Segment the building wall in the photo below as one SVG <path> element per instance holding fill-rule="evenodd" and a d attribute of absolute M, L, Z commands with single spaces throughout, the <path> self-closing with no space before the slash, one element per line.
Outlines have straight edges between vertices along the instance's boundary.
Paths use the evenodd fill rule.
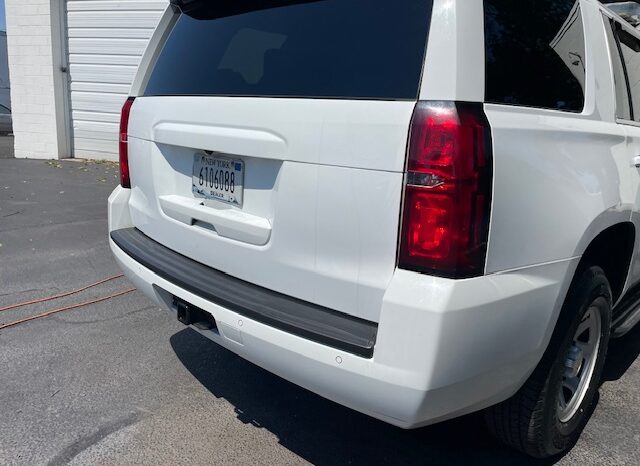
<path fill-rule="evenodd" d="M 57 158 L 76 157 L 117 160 L 117 133 L 120 107 L 125 100 L 143 51 L 169 0 L 6 0 L 7 39 L 16 158 Z"/>
<path fill-rule="evenodd" d="M 16 157 L 43 158 L 53 158 L 64 157 L 68 155 L 61 152 L 56 115 L 56 95 L 54 87 L 53 36 L 56 25 L 52 25 L 51 4 L 50 0 L 6 0 L 7 44 L 11 86 L 11 95 Z"/>

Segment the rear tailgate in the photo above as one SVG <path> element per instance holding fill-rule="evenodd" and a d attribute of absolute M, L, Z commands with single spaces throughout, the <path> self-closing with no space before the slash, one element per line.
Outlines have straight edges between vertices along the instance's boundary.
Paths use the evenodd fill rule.
<path fill-rule="evenodd" d="M 226 11 L 224 6 L 208 7 L 181 15 L 158 60 L 144 95 L 135 100 L 129 124 L 129 159 L 133 191 L 130 203 L 134 225 L 148 236 L 179 253 L 226 274 L 287 295 L 371 321 L 378 321 L 383 294 L 394 272 L 408 128 L 417 97 L 431 6 L 429 1 L 413 0 L 392 4 L 383 1 L 329 0 L 314 2 L 281 2 L 273 8 Z M 244 180 L 235 193 L 239 200 L 231 203 L 201 196 L 203 160 L 231 160 Z"/>

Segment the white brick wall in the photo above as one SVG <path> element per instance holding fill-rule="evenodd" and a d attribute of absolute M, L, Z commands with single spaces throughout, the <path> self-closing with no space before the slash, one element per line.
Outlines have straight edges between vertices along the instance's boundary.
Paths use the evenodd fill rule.
<path fill-rule="evenodd" d="M 56 95 L 54 91 L 54 73 L 60 73 L 59 69 L 54 66 L 52 37 L 60 33 L 54 29 L 60 25 L 52 22 L 52 18 L 56 18 L 57 12 L 52 16 L 51 0 L 6 0 L 6 15 L 13 123 L 15 139 L 15 156 L 21 158 L 57 158 L 66 157 L 70 154 L 59 153 L 61 145 L 56 110 Z"/>

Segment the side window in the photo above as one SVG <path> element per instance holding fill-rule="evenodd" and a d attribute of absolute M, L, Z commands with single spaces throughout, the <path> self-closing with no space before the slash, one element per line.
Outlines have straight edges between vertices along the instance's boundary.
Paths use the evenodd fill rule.
<path fill-rule="evenodd" d="M 486 101 L 492 103 L 536 107 L 577 112 L 583 111 L 586 70 L 585 43 L 583 21 L 578 0 L 484 0 L 486 59 Z"/>
<path fill-rule="evenodd" d="M 633 112 L 630 105 L 629 94 L 629 88 L 623 62 L 621 57 L 622 51 L 621 46 L 614 32 L 616 25 L 612 20 L 604 17 L 608 44 L 609 44 L 612 61 L 613 75 L 615 84 L 616 96 L 616 117 L 625 120 L 633 120 Z"/>
<path fill-rule="evenodd" d="M 628 81 L 628 86 L 631 97 L 631 112 L 635 121 L 640 121 L 640 40 L 639 40 L 616 23 L 616 27 L 618 39 L 622 55 L 626 70 Z"/>

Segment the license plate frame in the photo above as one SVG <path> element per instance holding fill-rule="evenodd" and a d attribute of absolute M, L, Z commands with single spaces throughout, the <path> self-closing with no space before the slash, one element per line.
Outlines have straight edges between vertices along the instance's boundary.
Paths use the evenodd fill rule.
<path fill-rule="evenodd" d="M 243 160 L 224 155 L 196 153 L 194 154 L 192 178 L 192 193 L 197 198 L 208 200 L 215 200 L 242 208 L 244 198 L 244 187 L 245 165 Z"/>

